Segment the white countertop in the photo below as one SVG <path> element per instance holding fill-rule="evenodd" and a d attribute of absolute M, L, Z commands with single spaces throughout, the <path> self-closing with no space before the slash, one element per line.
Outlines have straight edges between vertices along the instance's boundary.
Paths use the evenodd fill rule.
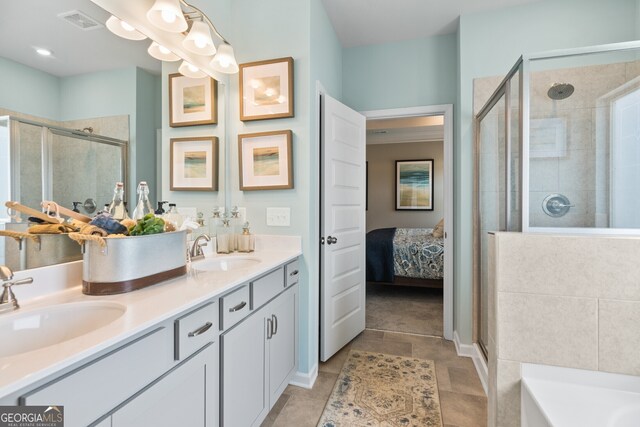
<path fill-rule="evenodd" d="M 261 261 L 248 267 L 230 271 L 203 272 L 190 268 L 187 275 L 139 290 L 123 294 L 107 296 L 89 296 L 82 294 L 81 278 L 75 275 L 75 283 L 67 283 L 65 289 L 22 301 L 20 295 L 23 286 L 14 290 L 21 305 L 20 309 L 13 313 L 18 314 L 45 307 L 75 302 L 92 301 L 111 301 L 125 305 L 127 309 L 123 316 L 99 329 L 53 346 L 0 359 L 0 398 L 8 395 L 121 342 L 161 322 L 208 300 L 216 297 L 301 255 L 300 237 L 286 236 L 256 236 L 256 252 L 245 254 L 216 255 L 208 253 L 206 258 L 254 258 Z M 2 345 L 12 345 L 1 337 Z M 29 276 L 27 271 L 15 277 Z M 34 285 L 38 285 L 38 279 L 34 273 Z M 14 314 L 1 314 L 0 321 L 6 316 Z M 77 265 L 69 267 L 77 269 Z"/>

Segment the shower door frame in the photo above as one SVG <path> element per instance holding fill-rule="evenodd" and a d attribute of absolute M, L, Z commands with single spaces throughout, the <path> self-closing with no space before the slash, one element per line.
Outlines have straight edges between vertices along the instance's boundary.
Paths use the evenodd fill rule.
<path fill-rule="evenodd" d="M 4 117 L 9 117 L 10 138 L 11 196 L 12 200 L 20 200 L 20 177 L 18 173 L 21 163 L 19 146 L 21 141 L 18 123 L 29 125 L 41 128 L 41 138 L 40 142 L 41 152 L 41 162 L 42 180 L 41 184 L 42 194 L 42 200 L 52 200 L 53 190 L 53 185 L 51 161 L 51 156 L 53 145 L 50 134 L 84 140 L 118 147 L 121 151 L 121 161 L 122 181 L 127 189 L 129 164 L 128 157 L 128 151 L 129 145 L 128 141 L 99 135 L 89 134 L 82 131 L 53 125 L 9 115 Z"/>
<path fill-rule="evenodd" d="M 640 235 L 640 229 L 618 228 L 552 227 L 534 227 L 530 225 L 529 204 L 529 187 L 530 105 L 531 93 L 530 82 L 532 61 L 605 53 L 618 52 L 640 49 L 640 41 L 626 42 L 550 51 L 531 54 L 523 54 L 516 62 L 478 113 L 474 118 L 474 150 L 473 245 L 474 250 L 473 265 L 473 304 L 474 312 L 473 339 L 478 345 L 486 360 L 488 355 L 485 344 L 481 342 L 481 318 L 482 310 L 487 308 L 481 306 L 481 246 L 480 173 L 480 123 L 504 95 L 505 99 L 505 200 L 506 230 L 531 233 L 580 234 L 603 235 Z M 520 199 L 519 203 L 521 223 L 514 230 L 511 213 L 511 173 L 510 154 L 511 128 L 510 124 L 511 114 L 511 81 L 515 73 L 519 73 L 519 106 L 520 110 L 519 127 L 519 145 L 520 155 L 519 159 Z"/>

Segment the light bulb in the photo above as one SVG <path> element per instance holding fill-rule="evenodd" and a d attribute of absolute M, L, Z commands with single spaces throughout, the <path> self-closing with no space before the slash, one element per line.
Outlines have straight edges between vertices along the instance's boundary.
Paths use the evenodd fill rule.
<path fill-rule="evenodd" d="M 166 55 L 167 54 L 171 53 L 171 51 L 165 47 L 161 45 L 158 45 L 158 48 L 161 53 Z"/>
<path fill-rule="evenodd" d="M 135 31 L 135 28 L 126 22 L 125 21 L 121 21 L 120 24 L 122 28 L 126 31 L 131 32 L 131 31 Z"/>
<path fill-rule="evenodd" d="M 190 71 L 195 72 L 199 71 L 199 68 L 189 63 L 187 65 Z"/>
<path fill-rule="evenodd" d="M 176 15 L 172 11 L 166 10 L 162 10 L 161 12 L 161 16 L 162 18 L 165 22 L 170 24 L 175 22 L 176 20 Z"/>
<path fill-rule="evenodd" d="M 201 37 L 197 37 L 196 39 L 195 37 L 194 44 L 199 48 L 204 48 L 206 45 L 207 47 L 207 41 L 205 38 Z"/>
<path fill-rule="evenodd" d="M 222 67 L 224 68 L 228 68 L 230 65 L 230 61 L 226 57 L 222 57 L 219 62 Z"/>

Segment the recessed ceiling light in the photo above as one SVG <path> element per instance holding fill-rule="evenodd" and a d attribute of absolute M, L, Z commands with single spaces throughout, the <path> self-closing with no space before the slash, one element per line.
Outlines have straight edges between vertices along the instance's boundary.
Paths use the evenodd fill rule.
<path fill-rule="evenodd" d="M 36 51 L 39 55 L 47 57 L 52 55 L 52 51 L 45 48 L 36 48 Z"/>

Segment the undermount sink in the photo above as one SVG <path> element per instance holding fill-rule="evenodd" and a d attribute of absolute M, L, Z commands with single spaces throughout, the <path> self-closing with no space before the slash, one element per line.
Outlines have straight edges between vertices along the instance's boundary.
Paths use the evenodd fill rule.
<path fill-rule="evenodd" d="M 193 262 L 192 267 L 194 270 L 201 271 L 226 271 L 237 270 L 254 266 L 260 262 L 260 260 L 255 258 L 219 258 L 207 259 L 205 258 L 204 260 Z"/>
<path fill-rule="evenodd" d="M 0 315 L 0 342 L 4 343 L 0 348 L 0 358 L 17 355 L 51 346 L 92 332 L 120 318 L 126 312 L 126 306 L 113 302 L 80 302 L 64 304 L 22 312 L 19 310 L 11 314 Z"/>

